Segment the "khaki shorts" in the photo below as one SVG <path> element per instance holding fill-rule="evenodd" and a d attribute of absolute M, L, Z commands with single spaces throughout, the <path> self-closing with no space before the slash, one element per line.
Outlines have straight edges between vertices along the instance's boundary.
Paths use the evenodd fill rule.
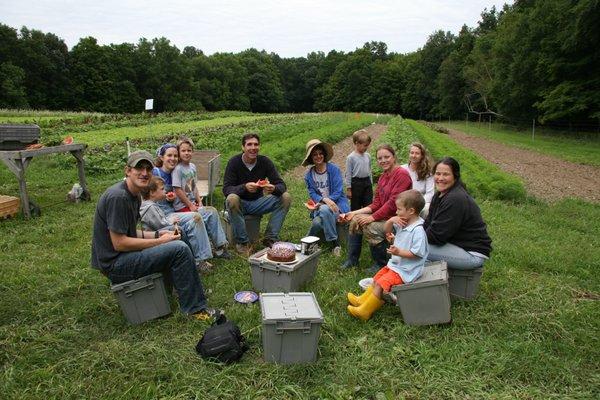
<path fill-rule="evenodd" d="M 374 246 L 387 239 L 385 237 L 384 227 L 385 221 L 375 221 L 366 225 L 361 228 L 354 219 L 350 222 L 349 233 L 362 233 L 367 241 L 371 246 Z"/>

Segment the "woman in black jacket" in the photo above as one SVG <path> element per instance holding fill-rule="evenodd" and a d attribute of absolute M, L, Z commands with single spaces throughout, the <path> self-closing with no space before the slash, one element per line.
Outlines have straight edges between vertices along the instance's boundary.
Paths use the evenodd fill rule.
<path fill-rule="evenodd" d="M 436 163 L 434 167 L 434 177 L 436 192 L 432 200 L 429 212 L 424 225 L 430 247 L 428 259 L 432 261 L 445 260 L 449 268 L 458 269 L 471 269 L 480 268 L 489 257 L 492 249 L 491 240 L 487 232 L 486 225 L 482 218 L 480 209 L 466 190 L 464 185 L 460 179 L 460 167 L 457 161 L 450 157 L 446 157 Z"/>

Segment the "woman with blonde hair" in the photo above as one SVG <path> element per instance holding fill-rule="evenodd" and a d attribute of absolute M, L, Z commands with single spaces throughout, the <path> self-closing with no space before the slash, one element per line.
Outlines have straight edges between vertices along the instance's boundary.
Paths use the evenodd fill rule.
<path fill-rule="evenodd" d="M 420 192 L 425 197 L 425 206 L 420 214 L 424 218 L 427 216 L 430 204 L 432 200 L 434 192 L 434 180 L 432 172 L 433 161 L 429 153 L 424 145 L 418 142 L 414 142 L 409 147 L 409 163 L 401 165 L 405 170 L 407 170 L 412 180 L 412 188 Z"/>

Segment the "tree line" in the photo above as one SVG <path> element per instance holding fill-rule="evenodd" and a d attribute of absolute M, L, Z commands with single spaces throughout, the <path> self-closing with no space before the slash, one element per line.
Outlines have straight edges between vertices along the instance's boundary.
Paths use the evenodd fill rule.
<path fill-rule="evenodd" d="M 305 57 L 283 58 L 274 53 L 249 49 L 239 53 L 218 53 L 208 56 L 190 45 L 181 51 L 164 37 L 151 40 L 141 38 L 138 43 L 99 45 L 94 37 L 83 38 L 71 49 L 56 35 L 22 27 L 19 31 L 0 23 L 0 108 L 23 108 L 135 113 L 141 111 L 145 98 L 155 98 L 155 111 L 202 110 L 244 110 L 257 112 L 361 111 L 398 114 L 415 118 L 465 118 L 465 114 L 490 114 L 516 120 L 597 122 L 600 117 L 600 0 L 519 0 L 500 9 L 484 10 L 476 27 L 463 26 L 458 34 L 441 31 L 432 33 L 422 48 L 407 54 L 389 53 L 385 42 L 369 42 L 351 52 L 312 52 Z"/>

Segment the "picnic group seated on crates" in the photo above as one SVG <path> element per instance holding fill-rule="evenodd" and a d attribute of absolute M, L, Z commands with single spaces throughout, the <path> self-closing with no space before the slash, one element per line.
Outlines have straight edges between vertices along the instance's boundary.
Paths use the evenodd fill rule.
<path fill-rule="evenodd" d="M 371 186 L 370 158 L 364 156 L 370 140 L 363 130 L 354 134 L 355 150 L 348 157 L 351 170 L 346 172 L 346 181 L 352 184 L 345 192 L 356 200 L 352 210 L 344 190 L 344 180 L 340 168 L 332 163 L 333 146 L 317 139 L 308 141 L 302 166 L 308 166 L 304 177 L 310 200 L 305 204 L 310 210 L 311 225 L 309 235 L 323 234 L 326 243 L 334 255 L 339 255 L 338 224 L 349 224 L 348 253 L 343 269 L 358 266 L 364 234 L 370 247 L 373 264 L 369 270 L 375 277 L 362 295 L 348 294 L 348 313 L 365 321 L 382 305 L 392 289 L 418 283 L 427 268 L 427 262 L 443 261 L 450 277 L 458 270 L 481 270 L 492 250 L 490 238 L 479 208 L 461 180 L 459 163 L 451 157 L 440 159 L 432 168 L 427 149 L 418 143 L 411 144 L 409 163 L 403 168 L 397 164 L 395 151 L 388 143 L 378 146 L 375 157 L 382 170 L 372 201 L 366 186 Z M 183 312 L 201 320 L 212 316 L 218 311 L 208 307 L 199 274 L 211 271 L 207 260 L 215 256 L 229 259 L 228 244 L 217 210 L 203 205 L 196 186 L 196 166 L 190 161 L 194 143 L 184 137 L 175 144 L 166 143 L 157 150 L 155 165 L 148 151 L 136 151 L 128 157 L 125 169 L 125 179 L 108 188 L 98 201 L 93 225 L 92 264 L 115 284 L 131 281 L 160 272 L 167 283 L 173 285 Z M 242 152 L 230 159 L 225 170 L 223 192 L 226 197 L 225 206 L 238 252 L 249 257 L 253 249 L 245 226 L 245 216 L 272 213 L 262 243 L 269 248 L 277 241 L 292 200 L 285 184 L 270 158 L 259 154 L 260 139 L 257 133 L 247 133 L 242 138 Z M 429 199 L 431 179 L 436 190 Z M 422 219 L 429 200 L 427 217 Z M 142 229 L 136 227 L 141 219 Z"/>
<path fill-rule="evenodd" d="M 242 153 L 234 156 L 228 161 L 224 174 L 223 193 L 226 198 L 225 205 L 235 241 L 237 250 L 240 254 L 247 255 L 251 254 L 252 250 L 251 240 L 246 229 L 245 215 L 256 215 L 261 216 L 270 212 L 270 218 L 264 234 L 263 244 L 268 248 L 279 239 L 279 235 L 291 203 L 291 196 L 287 191 L 286 185 L 273 163 L 268 157 L 260 154 L 260 136 L 256 133 L 246 133 L 242 138 Z"/>

